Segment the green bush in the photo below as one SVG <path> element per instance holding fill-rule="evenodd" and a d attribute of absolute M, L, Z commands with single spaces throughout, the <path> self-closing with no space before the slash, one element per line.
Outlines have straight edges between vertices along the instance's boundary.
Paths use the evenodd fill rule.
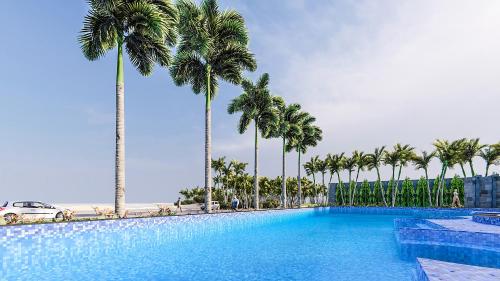
<path fill-rule="evenodd" d="M 362 184 L 359 191 L 359 202 L 358 200 L 359 205 L 363 205 L 365 206 L 370 204 L 370 197 L 371 191 L 369 182 L 365 179 Z"/>
<path fill-rule="evenodd" d="M 262 203 L 262 207 L 265 208 L 277 208 L 281 205 L 280 204 L 279 200 L 273 199 L 269 199 L 267 200 Z"/>
<path fill-rule="evenodd" d="M 335 193 L 337 205 L 342 205 L 343 202 L 348 202 L 346 201 L 345 201 L 346 193 L 343 182 L 340 182 L 337 186 L 336 191 L 336 195 Z M 342 198 L 342 193 L 344 196 L 343 200 Z"/>
<path fill-rule="evenodd" d="M 451 196 L 453 196 L 453 193 L 456 188 L 458 191 L 461 205 L 464 205 L 465 198 L 464 191 L 464 182 L 462 178 L 457 175 L 455 175 L 452 179 L 450 183 L 451 189 Z"/>
<path fill-rule="evenodd" d="M 418 182 L 417 184 L 416 199 L 416 206 L 421 207 L 428 207 L 429 205 L 428 195 L 427 182 L 425 178 L 426 177 L 421 177 Z"/>
<path fill-rule="evenodd" d="M 413 207 L 414 205 L 414 189 L 413 182 L 408 178 L 407 178 L 403 181 L 401 189 L 401 194 L 400 205 L 406 207 Z"/>
<path fill-rule="evenodd" d="M 374 184 L 374 186 L 372 194 L 372 199 L 371 203 L 375 205 L 379 205 L 383 204 L 382 193 L 381 195 L 382 185 L 380 181 L 376 181 Z"/>
<path fill-rule="evenodd" d="M 386 199 L 389 205 L 391 205 L 392 199 L 392 191 L 395 184 L 394 180 L 392 179 L 391 179 L 388 184 L 386 191 Z"/>

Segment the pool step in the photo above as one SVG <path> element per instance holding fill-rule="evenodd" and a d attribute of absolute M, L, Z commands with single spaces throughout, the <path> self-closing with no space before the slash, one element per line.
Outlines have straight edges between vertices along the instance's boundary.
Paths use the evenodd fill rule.
<path fill-rule="evenodd" d="M 417 272 L 416 281 L 441 281 L 445 280 L 456 281 L 485 281 L 500 280 L 500 269 L 467 265 L 422 258 L 417 258 Z"/>

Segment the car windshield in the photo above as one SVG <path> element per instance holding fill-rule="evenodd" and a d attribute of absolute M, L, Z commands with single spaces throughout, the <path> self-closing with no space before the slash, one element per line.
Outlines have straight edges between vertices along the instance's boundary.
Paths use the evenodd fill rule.
<path fill-rule="evenodd" d="M 3 207 L 7 207 L 8 203 L 8 201 L 5 201 L 2 206 Z"/>

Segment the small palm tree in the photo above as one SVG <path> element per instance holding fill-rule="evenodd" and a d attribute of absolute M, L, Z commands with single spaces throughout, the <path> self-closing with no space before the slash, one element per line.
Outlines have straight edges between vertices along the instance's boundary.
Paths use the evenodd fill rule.
<path fill-rule="evenodd" d="M 460 167 L 463 174 L 463 177 L 466 178 L 467 176 L 464 167 L 467 163 L 469 159 L 468 158 L 465 152 L 466 152 L 466 148 L 468 144 L 468 140 L 464 138 L 455 141 L 457 146 L 456 156 L 456 160 Z"/>
<path fill-rule="evenodd" d="M 400 153 L 397 153 L 399 152 L 395 150 L 393 151 L 386 151 L 385 150 L 384 155 L 382 160 L 385 165 L 390 165 L 392 169 L 392 173 L 390 182 L 388 183 L 394 183 L 395 179 L 395 170 L 399 163 L 400 157 Z M 397 187 L 392 186 L 387 187 L 392 189 L 391 200 L 391 206 L 394 207 L 395 203 L 396 193 L 395 195 L 395 190 Z"/>
<path fill-rule="evenodd" d="M 489 169 L 491 165 L 499 165 L 500 161 L 500 149 L 498 149 L 498 144 L 494 144 L 496 145 L 491 145 L 487 147 L 480 151 L 480 157 L 485 161 L 486 165 L 485 176 L 488 176 Z"/>
<path fill-rule="evenodd" d="M 396 198 L 399 191 L 399 187 L 398 189 L 401 174 L 403 166 L 404 167 L 406 167 L 409 162 L 413 159 L 414 155 L 414 148 L 407 144 L 406 145 L 402 145 L 398 143 L 394 146 L 394 150 L 398 155 L 399 161 L 399 167 L 398 176 L 395 187 L 392 191 L 396 193 L 392 199 L 393 200 L 392 205 L 394 208 Z"/>
<path fill-rule="evenodd" d="M 325 176 L 328 170 L 328 163 L 325 158 L 325 160 L 320 160 L 320 163 L 319 161 L 317 169 L 321 174 L 322 178 L 321 193 L 323 197 L 323 201 L 324 201 L 324 197 L 325 195 L 328 196 L 328 190 L 326 187 L 325 182 Z M 327 191 L 325 192 L 324 192 L 326 188 Z"/>
<path fill-rule="evenodd" d="M 238 12 L 231 10 L 220 11 L 216 0 L 203 0 L 199 6 L 190 0 L 181 0 L 176 3 L 180 15 L 178 28 L 180 35 L 180 41 L 170 71 L 175 83 L 179 86 L 190 84 L 195 95 L 204 92 L 205 98 L 205 192 L 205 211 L 211 213 L 211 102 L 217 92 L 219 79 L 235 84 L 241 84 L 243 70 L 255 70 L 256 62 L 252 53 L 248 49 L 248 33 L 243 18 Z"/>
<path fill-rule="evenodd" d="M 383 163 L 383 159 L 385 150 L 385 146 L 383 146 L 379 148 L 375 148 L 374 152 L 372 154 L 368 154 L 367 156 L 366 163 L 369 170 L 375 169 L 377 173 L 377 179 L 381 186 L 380 190 L 381 192 L 384 205 L 387 207 L 387 203 L 385 197 L 385 193 L 381 182 L 380 171 L 380 165 Z"/>
<path fill-rule="evenodd" d="M 299 124 L 303 121 L 300 119 L 304 116 L 300 112 L 301 106 L 298 104 L 294 104 L 286 105 L 282 98 L 276 96 L 275 100 L 276 106 L 278 113 L 278 122 L 276 123 L 272 132 L 272 136 L 277 138 L 281 138 L 282 142 L 282 179 L 286 179 L 286 159 L 287 147 L 287 143 L 293 143 L 297 138 L 300 134 L 300 129 Z M 282 188 L 281 195 L 281 204 L 282 208 L 287 208 L 287 199 L 286 180 L 281 181 Z"/>
<path fill-rule="evenodd" d="M 340 153 L 342 154 L 333 154 L 335 155 L 328 154 L 326 160 L 330 174 L 330 179 L 329 183 L 331 183 L 332 177 L 335 173 L 337 174 L 338 184 L 339 189 L 341 181 L 340 176 L 340 171 L 345 168 L 344 167 L 344 162 L 345 160 L 344 153 Z M 342 204 L 345 205 L 343 191 L 344 190 L 340 189 Z M 328 195 L 327 193 L 327 197 L 328 199 Z"/>
<path fill-rule="evenodd" d="M 452 168 L 457 162 L 459 148 L 460 142 L 456 141 L 451 143 L 446 140 L 441 140 L 437 139 L 433 144 L 435 147 L 435 153 L 437 158 L 441 161 L 442 165 L 442 169 L 440 177 L 439 184 L 436 194 L 435 203 L 436 207 L 443 203 L 442 187 L 444 183 L 444 179 L 448 168 Z"/>
<path fill-rule="evenodd" d="M 356 194 L 357 185 L 359 174 L 360 171 L 364 171 L 364 170 L 367 164 L 366 157 L 366 155 L 362 151 L 360 152 L 356 150 L 353 153 L 352 158 L 355 162 L 357 171 L 356 174 L 355 183 L 354 181 L 353 195 L 351 198 L 350 204 L 352 205 L 354 202 L 353 203 L 354 198 L 354 194 Z"/>
<path fill-rule="evenodd" d="M 239 133 L 242 134 L 246 131 L 251 122 L 253 121 L 255 126 L 254 135 L 254 207 L 255 209 L 259 209 L 258 160 L 258 132 L 260 131 L 262 138 L 270 138 L 273 127 L 278 122 L 278 113 L 275 107 L 275 101 L 268 88 L 269 82 L 269 75 L 265 72 L 255 84 L 246 79 L 241 83 L 244 91 L 241 95 L 231 101 L 228 107 L 228 113 L 233 114 L 240 111 L 242 114 L 239 120 L 238 129 Z"/>
<path fill-rule="evenodd" d="M 297 177 L 298 187 L 298 203 L 299 209 L 302 202 L 301 183 L 301 177 L 300 173 L 301 167 L 301 154 L 306 153 L 308 148 L 316 146 L 318 142 L 322 140 L 322 132 L 319 127 L 314 125 L 316 119 L 312 116 L 306 112 L 301 112 L 298 118 L 302 121 L 298 124 L 299 128 L 299 133 L 294 140 L 287 145 L 287 151 L 291 151 L 293 148 L 298 154 L 298 173 Z"/>
<path fill-rule="evenodd" d="M 421 155 L 415 155 L 412 160 L 417 170 L 420 169 L 424 170 L 425 174 L 425 178 L 427 183 L 428 198 L 429 202 L 429 206 L 432 207 L 432 202 L 430 184 L 428 176 L 428 168 L 431 161 L 434 158 L 435 154 L 434 152 L 430 153 L 425 152 L 427 151 L 422 151 Z"/>
<path fill-rule="evenodd" d="M 225 157 L 221 157 L 219 158 L 214 160 L 213 158 L 211 162 L 212 170 L 213 168 L 218 178 L 221 179 L 222 179 L 222 173 L 224 168 L 226 164 L 225 161 Z M 222 183 L 222 182 L 223 181 L 219 180 L 219 184 Z"/>
<path fill-rule="evenodd" d="M 475 176 L 475 172 L 473 166 L 473 158 L 479 156 L 482 149 L 486 147 L 487 146 L 479 143 L 479 138 L 474 138 L 476 139 L 470 139 L 465 145 L 463 151 L 462 150 L 465 159 L 469 164 L 472 176 Z"/>
<path fill-rule="evenodd" d="M 90 10 L 84 21 L 79 40 L 83 54 L 89 60 L 93 61 L 102 57 L 110 50 L 117 48 L 116 99 L 116 122 L 115 187 L 115 213 L 121 218 L 125 212 L 125 130 L 124 117 L 125 113 L 124 102 L 124 81 L 123 58 L 123 47 L 125 47 L 131 62 L 143 76 L 151 75 L 155 64 L 162 66 L 168 66 L 171 60 L 170 49 L 176 42 L 176 33 L 177 11 L 170 1 L 148 0 L 116 0 L 114 1 L 90 1 Z"/>
<path fill-rule="evenodd" d="M 308 176 L 312 176 L 313 180 L 313 186 L 314 188 L 313 190 L 315 193 L 316 189 L 316 183 L 315 174 L 319 172 L 319 168 L 321 164 L 322 161 L 319 158 L 319 156 L 313 156 L 315 157 L 311 157 L 310 161 L 306 162 L 303 166 Z M 314 194 L 314 198 L 313 196 L 314 202 L 312 203 L 316 203 L 316 200 L 317 194 Z"/>
<path fill-rule="evenodd" d="M 351 183 L 352 179 L 352 173 L 355 169 L 356 165 L 356 160 L 353 158 L 345 157 L 344 159 L 344 163 L 343 168 L 348 171 L 349 179 L 349 184 Z"/>

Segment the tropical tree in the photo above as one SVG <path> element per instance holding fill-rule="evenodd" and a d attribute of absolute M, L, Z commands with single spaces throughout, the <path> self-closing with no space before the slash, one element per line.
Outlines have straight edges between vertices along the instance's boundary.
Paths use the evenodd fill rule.
<path fill-rule="evenodd" d="M 433 158 L 434 158 L 435 154 L 434 152 L 430 153 L 425 152 L 427 151 L 422 151 L 421 155 L 415 155 L 412 160 L 417 170 L 421 169 L 424 170 L 425 174 L 425 179 L 427 183 L 427 190 L 428 196 L 429 206 L 432 207 L 432 202 L 430 184 L 428 174 L 428 169 L 429 165 Z"/>
<path fill-rule="evenodd" d="M 466 143 L 464 148 L 462 152 L 463 152 L 464 158 L 468 161 L 472 176 L 475 176 L 475 172 L 473 166 L 473 158 L 480 155 L 481 150 L 485 147 L 487 146 L 479 143 L 479 138 L 474 138 L 476 139 L 471 139 Z"/>
<path fill-rule="evenodd" d="M 83 54 L 88 60 L 93 61 L 103 57 L 108 51 L 117 48 L 116 99 L 116 127 L 115 160 L 115 213 L 121 218 L 125 212 L 125 162 L 124 85 L 123 52 L 123 46 L 128 54 L 131 62 L 143 76 L 147 76 L 151 74 L 156 63 L 164 67 L 169 65 L 171 60 L 170 48 L 176 43 L 176 31 L 177 13 L 175 8 L 170 1 L 152 0 L 127 0 L 99 1 L 89 1 L 90 9 L 84 20 L 79 40 Z"/>
<path fill-rule="evenodd" d="M 407 144 L 406 145 L 402 145 L 398 143 L 394 146 L 394 150 L 398 155 L 399 161 L 399 166 L 398 177 L 397 179 L 395 188 L 393 189 L 397 196 L 397 193 L 399 189 L 399 183 L 401 175 L 402 169 L 402 168 L 407 166 L 408 163 L 412 160 L 414 156 L 414 151 L 413 153 L 414 148 Z M 393 201 L 392 206 L 394 206 L 395 201 L 396 197 L 393 197 Z"/>
<path fill-rule="evenodd" d="M 282 179 L 286 179 L 286 159 L 287 147 L 287 143 L 291 144 L 295 141 L 300 134 L 300 129 L 299 124 L 303 121 L 300 119 L 304 117 L 304 115 L 300 113 L 301 106 L 298 104 L 294 104 L 286 105 L 282 98 L 276 96 L 275 101 L 278 114 L 278 122 L 276 123 L 272 132 L 272 136 L 277 138 L 281 138 L 282 142 Z M 281 203 L 283 208 L 287 208 L 287 192 L 286 188 L 287 180 L 281 180 L 282 187 L 281 198 Z"/>
<path fill-rule="evenodd" d="M 343 206 L 345 204 L 344 199 L 343 189 L 340 188 L 341 182 L 340 176 L 340 172 L 343 168 L 343 163 L 345 158 L 343 153 L 339 154 L 328 154 L 325 161 L 327 163 L 330 174 L 330 178 L 329 183 L 330 184 L 335 173 L 337 175 L 338 182 L 337 187 L 339 190 L 342 201 Z M 327 193 L 327 197 L 328 199 L 328 195 Z"/>
<path fill-rule="evenodd" d="M 435 146 L 436 152 L 435 150 L 436 157 L 440 160 L 442 164 L 442 168 L 440 176 L 439 183 L 437 190 L 435 203 L 436 207 L 439 206 L 439 203 L 443 204 L 443 188 L 444 180 L 448 167 L 452 168 L 457 162 L 457 152 L 459 149 L 459 142 L 455 141 L 450 143 L 446 140 L 441 140 L 437 139 L 433 144 Z M 439 201 L 439 195 L 442 198 Z"/>
<path fill-rule="evenodd" d="M 344 164 L 343 166 L 344 170 L 346 170 L 348 171 L 349 179 L 349 184 L 352 180 L 352 176 L 351 178 L 352 173 L 355 169 L 356 165 L 356 162 L 354 158 L 353 157 L 349 158 L 350 157 L 345 157 L 343 163 Z"/>
<path fill-rule="evenodd" d="M 328 194 L 328 190 L 325 184 L 325 176 L 328 170 L 328 164 L 326 160 L 325 158 L 325 160 L 321 160 L 319 161 L 317 169 L 319 173 L 321 173 L 322 178 L 321 193 L 323 197 L 323 201 L 324 201 L 324 196 Z M 327 197 L 326 200 L 328 199 Z M 326 189 L 326 193 L 325 191 Z M 321 202 L 323 203 L 325 202 Z"/>
<path fill-rule="evenodd" d="M 364 152 L 360 152 L 356 150 L 353 153 L 352 158 L 355 162 L 357 172 L 356 173 L 356 177 L 353 192 L 356 193 L 357 184 L 360 170 L 361 171 L 365 171 L 364 170 L 367 165 L 367 155 L 364 154 Z M 354 195 L 353 197 L 352 195 L 350 204 L 352 205 L 353 204 L 353 200 L 352 202 Z"/>
<path fill-rule="evenodd" d="M 489 169 L 491 165 L 499 165 L 500 159 L 500 149 L 497 148 L 498 145 L 491 145 L 487 147 L 480 151 L 480 157 L 485 161 L 486 165 L 485 176 L 488 176 Z"/>
<path fill-rule="evenodd" d="M 234 84 L 241 83 L 243 70 L 255 71 L 256 63 L 253 55 L 248 49 L 248 33 L 242 16 L 234 10 L 219 11 L 216 0 L 203 0 L 198 7 L 192 0 L 179 0 L 177 4 L 179 15 L 179 21 L 178 30 L 180 34 L 180 42 L 177 47 L 177 52 L 174 58 L 170 71 L 175 83 L 179 86 L 190 84 L 194 93 L 199 95 L 202 91 L 205 95 L 205 187 L 206 191 L 205 206 L 206 213 L 211 211 L 211 102 L 217 91 L 219 79 Z"/>
<path fill-rule="evenodd" d="M 391 189 L 391 206 L 394 207 L 395 203 L 396 196 L 395 189 L 397 189 L 397 185 L 396 187 L 391 186 L 394 184 L 395 178 L 395 170 L 398 164 L 400 159 L 400 154 L 395 150 L 393 151 L 384 151 L 383 159 L 382 159 L 384 164 L 386 165 L 390 165 L 392 169 L 392 173 L 387 190 Z"/>
<path fill-rule="evenodd" d="M 377 173 L 377 180 L 380 184 L 380 190 L 383 202 L 386 207 L 387 207 L 387 203 L 385 197 L 380 175 L 380 166 L 383 162 L 383 159 L 385 150 L 385 146 L 383 146 L 379 148 L 375 148 L 374 152 L 372 153 L 367 155 L 366 160 L 366 164 L 368 169 L 370 170 L 375 169 Z"/>
<path fill-rule="evenodd" d="M 319 173 L 319 165 L 320 167 L 322 161 L 319 158 L 319 156 L 313 156 L 315 157 L 311 157 L 310 161 L 306 162 L 303 166 L 308 176 L 312 176 L 313 180 L 313 187 L 316 187 L 316 180 L 315 175 L 318 171 Z M 314 201 L 313 203 L 316 203 L 315 198 L 317 194 L 315 194 Z"/>
<path fill-rule="evenodd" d="M 297 177 L 298 187 L 298 200 L 299 208 L 302 201 L 301 186 L 301 178 L 300 174 L 301 166 L 301 154 L 307 153 L 307 148 L 316 146 L 318 142 L 322 140 L 322 132 L 319 127 L 314 125 L 316 119 L 312 116 L 305 112 L 300 112 L 301 116 L 299 117 L 301 121 L 298 125 L 299 127 L 299 133 L 293 142 L 287 144 L 287 151 L 291 151 L 293 148 L 298 154 L 298 173 Z"/>
<path fill-rule="evenodd" d="M 263 138 L 270 138 L 273 127 L 278 120 L 278 114 L 275 105 L 275 101 L 268 88 L 269 82 L 269 75 L 265 72 L 255 84 L 245 78 L 242 82 L 244 92 L 239 96 L 231 101 L 228 107 L 228 113 L 233 114 L 240 111 L 242 114 L 239 120 L 238 127 L 239 134 L 242 134 L 246 131 L 252 121 L 254 122 L 254 203 L 254 208 L 259 210 L 258 159 L 258 135 L 259 130 Z"/>
<path fill-rule="evenodd" d="M 221 157 L 219 158 L 214 160 L 212 158 L 211 165 L 214 170 L 216 174 L 216 177 L 220 179 L 219 184 L 222 183 L 222 176 L 223 170 L 226 165 L 225 161 L 225 157 Z"/>
<path fill-rule="evenodd" d="M 465 153 L 466 147 L 468 143 L 468 139 L 463 138 L 455 141 L 457 146 L 456 151 L 456 162 L 460 167 L 463 174 L 463 177 L 466 178 L 467 176 L 465 170 L 464 165 L 466 165 L 469 159 Z"/>

